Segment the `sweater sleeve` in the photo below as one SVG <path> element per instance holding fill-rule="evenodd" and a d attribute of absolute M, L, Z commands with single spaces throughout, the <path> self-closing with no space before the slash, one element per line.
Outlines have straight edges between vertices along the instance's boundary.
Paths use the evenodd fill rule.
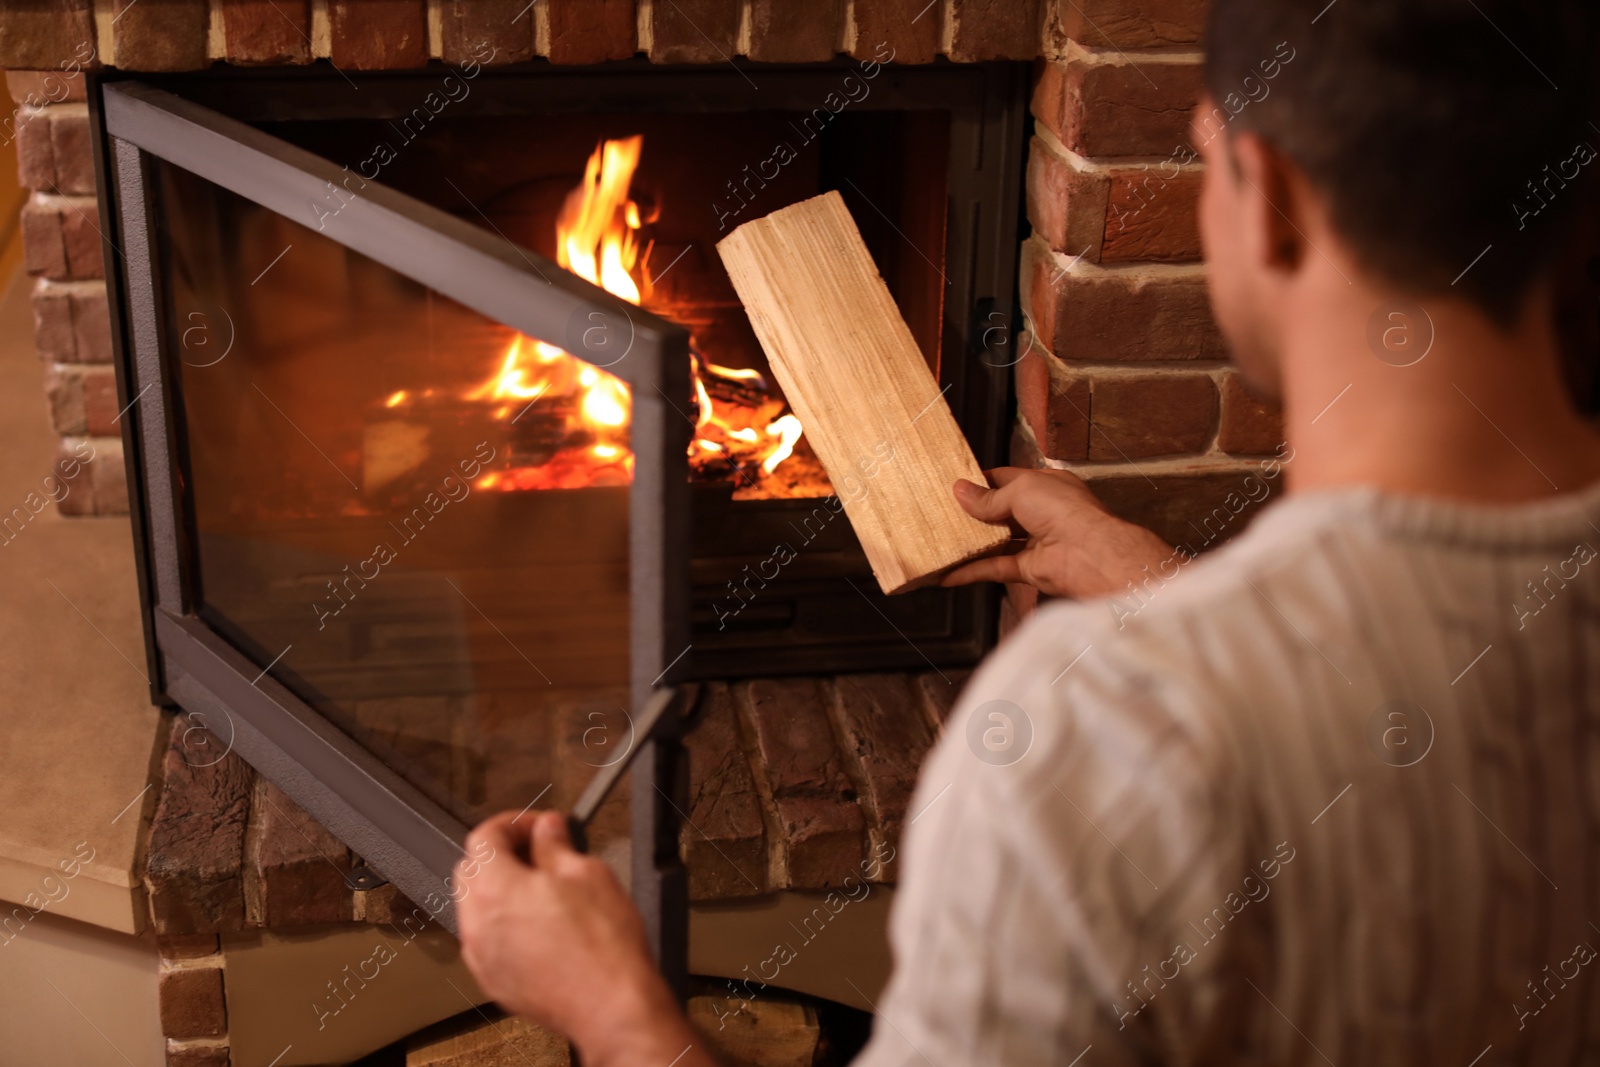
<path fill-rule="evenodd" d="M 968 686 L 923 773 L 911 809 L 905 864 L 891 922 L 895 972 L 878 1008 L 871 1044 L 857 1063 L 870 1067 L 922 1064 L 1109 1065 L 1192 1061 L 1198 1049 L 1229 1042 L 1218 1029 L 1232 985 L 1219 979 L 1239 958 L 1259 958 L 1274 852 L 1246 842 L 1251 821 L 1233 793 L 1221 746 L 1193 725 L 1205 719 L 1176 703 L 1175 690 L 1060 625 L 1033 624 L 1020 630 Z M 1013 749 L 996 754 L 1009 733 Z"/>

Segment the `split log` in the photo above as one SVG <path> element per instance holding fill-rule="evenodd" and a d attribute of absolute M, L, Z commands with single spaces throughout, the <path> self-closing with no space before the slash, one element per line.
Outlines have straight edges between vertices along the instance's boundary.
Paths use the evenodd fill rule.
<path fill-rule="evenodd" d="M 893 594 L 931 583 L 950 567 L 1000 547 L 1010 538 L 1006 528 L 972 519 L 955 501 L 950 486 L 960 477 L 984 484 L 982 473 L 838 192 L 830 192 L 737 227 L 717 247 L 776 376 L 833 483 L 883 591 Z"/>

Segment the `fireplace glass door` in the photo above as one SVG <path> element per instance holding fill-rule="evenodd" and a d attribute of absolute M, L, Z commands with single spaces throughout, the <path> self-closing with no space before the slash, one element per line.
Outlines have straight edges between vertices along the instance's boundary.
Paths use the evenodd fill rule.
<path fill-rule="evenodd" d="M 688 633 L 689 443 L 693 427 L 673 410 L 693 403 L 687 332 L 602 284 L 638 210 L 619 189 L 592 182 L 564 219 L 575 222 L 562 259 L 593 261 L 593 278 L 373 182 L 349 200 L 321 201 L 341 171 L 316 155 L 145 85 L 107 87 L 133 332 L 130 396 L 138 395 L 158 642 L 168 692 L 345 838 L 413 898 L 436 897 L 444 922 L 457 887 L 446 883 L 465 827 L 498 810 L 571 806 L 591 777 L 641 744 L 634 717 L 681 669 Z M 668 829 L 655 818 L 672 797 L 651 787 L 667 743 L 643 755 L 632 814 L 625 786 L 601 812 L 588 836 L 649 897 L 662 895 L 653 842 Z"/>

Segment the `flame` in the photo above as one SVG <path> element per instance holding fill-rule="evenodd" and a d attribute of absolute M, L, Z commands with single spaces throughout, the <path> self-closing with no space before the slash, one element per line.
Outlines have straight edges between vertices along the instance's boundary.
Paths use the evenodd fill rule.
<path fill-rule="evenodd" d="M 803 427 L 796 416 L 789 414 L 774 420 L 766 429 L 767 435 L 780 438 L 778 446 L 762 463 L 763 470 L 770 475 L 785 459 L 793 454 L 795 444 L 803 433 Z"/>
<path fill-rule="evenodd" d="M 463 399 L 497 404 L 493 417 L 516 422 L 543 400 L 549 404 L 544 419 L 559 418 L 561 447 L 541 465 L 485 474 L 476 484 L 481 488 L 558 488 L 611 483 L 632 478 L 633 459 L 627 441 L 632 396 L 625 382 L 551 344 L 517 334 L 511 338 L 495 374 L 463 394 Z M 640 306 L 649 289 L 638 281 L 641 228 L 651 220 L 629 194 L 642 149 L 642 135 L 602 141 L 587 161 L 582 181 L 568 194 L 556 222 L 556 258 L 561 266 L 631 304 Z M 725 463 L 748 480 L 743 465 L 756 463 L 768 475 L 792 455 L 802 430 L 794 414 L 779 415 L 783 404 L 767 396 L 767 383 L 760 371 L 717 366 L 695 352 L 692 369 L 696 439 L 691 445 L 692 464 Z M 720 380 L 719 395 L 736 395 L 737 401 L 717 401 L 706 379 Z M 408 400 L 404 389 L 385 401 L 390 408 Z"/>

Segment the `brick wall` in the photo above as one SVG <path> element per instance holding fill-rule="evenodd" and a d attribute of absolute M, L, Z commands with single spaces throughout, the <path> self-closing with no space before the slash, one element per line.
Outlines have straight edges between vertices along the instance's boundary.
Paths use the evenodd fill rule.
<path fill-rule="evenodd" d="M 1188 138 L 1188 113 L 1201 92 L 1204 0 L 1062 0 L 1046 24 L 1032 105 L 1037 127 L 1029 148 L 1025 210 L 1032 230 L 1023 247 L 1019 276 L 1027 333 L 1019 340 L 1015 379 L 1019 416 L 1011 453 L 1015 465 L 1069 469 L 1085 478 L 1114 510 L 1193 550 L 1207 548 L 1241 529 L 1258 502 L 1234 512 L 1241 484 L 1283 440 L 1280 413 L 1251 399 L 1233 370 L 1208 306 L 1197 222 L 1197 201 L 1203 168 Z M 1012 623 L 1034 605 L 1031 590 L 1012 589 L 1006 615 Z M 1204 523 L 1219 512 L 1230 521 Z"/>
<path fill-rule="evenodd" d="M 655 62 L 822 61 L 840 53 L 869 56 L 887 41 L 899 62 L 1036 58 L 1035 135 L 1028 148 L 1026 204 L 1032 233 L 1021 249 L 1020 286 L 1027 327 L 1015 370 L 1019 410 L 1013 462 L 1070 468 L 1087 477 L 1112 507 L 1169 538 L 1199 547 L 1190 522 L 1213 512 L 1252 467 L 1249 457 L 1272 452 L 1282 437 L 1276 414 L 1251 401 L 1230 369 L 1207 306 L 1195 215 L 1200 168 L 1186 142 L 1187 111 L 1199 93 L 1203 0 L 580 0 L 319 0 L 315 3 L 256 0 L 0 0 L 0 66 L 37 70 L 7 75 L 19 111 L 4 135 L 18 138 L 23 183 L 34 191 L 24 219 L 39 351 L 50 366 L 47 403 L 67 448 L 88 437 L 95 447 L 95 493 L 69 496 L 69 506 L 96 513 L 126 509 L 96 215 L 81 80 L 60 72 L 101 61 L 136 70 L 190 69 L 214 63 L 293 64 L 326 58 L 344 70 L 399 68 L 492 55 L 490 62 L 592 63 L 642 53 Z M 1018 596 L 1010 614 L 1030 605 Z"/>
<path fill-rule="evenodd" d="M 69 494 L 59 506 L 70 514 L 116 513 L 127 510 L 117 395 L 111 363 L 111 346 L 87 110 L 82 76 L 58 70 L 51 72 L 8 72 L 7 84 L 17 108 L 2 135 L 17 141 L 20 184 L 32 191 L 22 211 L 25 269 L 34 279 L 32 293 L 36 349 L 47 365 L 46 400 L 52 424 L 61 441 L 62 456 L 90 455 L 90 492 Z"/>

